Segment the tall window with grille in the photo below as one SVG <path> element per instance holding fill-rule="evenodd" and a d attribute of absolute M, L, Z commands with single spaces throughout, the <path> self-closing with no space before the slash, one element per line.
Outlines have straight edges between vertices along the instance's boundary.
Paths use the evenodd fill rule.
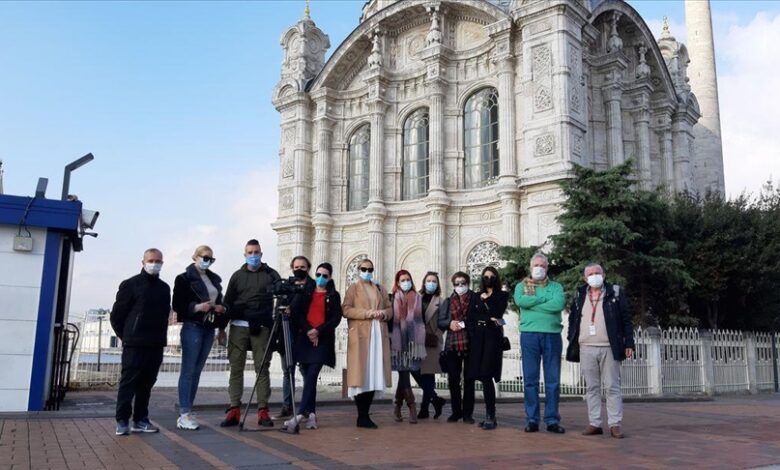
<path fill-rule="evenodd" d="M 369 186 L 370 131 L 369 125 L 365 124 L 356 130 L 349 139 L 349 169 L 347 199 L 347 211 L 358 210 L 365 208 L 368 204 Z"/>
<path fill-rule="evenodd" d="M 403 200 L 417 199 L 426 195 L 428 191 L 429 159 L 429 114 L 427 108 L 420 108 L 412 113 L 405 121 L 403 131 L 402 189 L 401 194 Z"/>
<path fill-rule="evenodd" d="M 499 174 L 499 162 L 498 141 L 499 137 L 498 122 L 498 94 L 495 88 L 482 88 L 467 99 L 464 109 L 464 152 L 465 156 L 464 169 L 464 182 L 466 188 L 478 188 L 494 183 Z"/>

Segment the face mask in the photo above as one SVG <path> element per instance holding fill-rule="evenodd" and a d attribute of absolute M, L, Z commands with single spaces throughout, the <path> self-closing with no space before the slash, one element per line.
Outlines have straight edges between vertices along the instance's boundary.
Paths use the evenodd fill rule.
<path fill-rule="evenodd" d="M 482 283 L 483 287 L 488 288 L 493 288 L 495 285 L 495 278 L 493 277 L 483 277 L 482 279 Z"/>
<path fill-rule="evenodd" d="M 373 273 L 369 272 L 361 272 L 360 271 L 359 276 L 363 281 L 367 281 L 369 282 L 371 281 L 373 277 Z"/>
<path fill-rule="evenodd" d="M 537 266 L 532 268 L 532 272 L 531 275 L 533 280 L 539 281 L 543 280 L 546 276 L 546 269 L 542 267 Z"/>
<path fill-rule="evenodd" d="M 436 282 L 426 282 L 425 284 L 425 288 L 427 293 L 431 294 L 435 293 L 438 287 L 438 283 Z"/>
<path fill-rule="evenodd" d="M 299 280 L 302 280 L 306 278 L 307 276 L 307 272 L 303 270 L 294 270 L 293 273 L 294 277 Z"/>
<path fill-rule="evenodd" d="M 212 262 L 208 261 L 210 262 L 205 261 L 201 258 L 200 258 L 197 264 L 198 268 L 205 271 L 206 270 L 211 266 Z"/>
<path fill-rule="evenodd" d="M 246 263 L 252 268 L 256 268 L 260 266 L 262 256 L 260 255 L 247 255 L 249 256 L 245 256 Z"/>
<path fill-rule="evenodd" d="M 412 288 L 412 284 L 411 281 L 403 281 L 399 283 L 399 287 L 401 288 L 403 292 L 407 292 Z"/>
<path fill-rule="evenodd" d="M 458 295 L 462 295 L 465 294 L 468 290 L 469 289 L 468 286 L 457 286 L 455 287 L 455 291 Z"/>
<path fill-rule="evenodd" d="M 315 279 L 316 285 L 319 287 L 325 287 L 329 281 L 330 280 L 320 276 Z"/>
<path fill-rule="evenodd" d="M 604 280 L 603 275 L 599 274 L 594 274 L 587 277 L 587 282 L 590 287 L 595 288 L 601 288 L 603 284 Z"/>
<path fill-rule="evenodd" d="M 147 274 L 155 276 L 159 274 L 161 270 L 162 266 L 162 264 L 152 263 L 145 263 L 144 265 L 144 269 Z"/>

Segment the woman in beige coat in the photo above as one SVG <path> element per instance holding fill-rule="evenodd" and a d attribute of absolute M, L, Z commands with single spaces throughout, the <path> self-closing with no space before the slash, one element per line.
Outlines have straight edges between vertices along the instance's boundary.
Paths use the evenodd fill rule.
<path fill-rule="evenodd" d="M 392 319 L 392 311 L 387 292 L 384 288 L 372 282 L 374 268 L 371 260 L 365 259 L 359 265 L 359 280 L 347 289 L 343 304 L 343 316 L 348 319 L 347 376 L 348 395 L 354 398 L 358 410 L 357 427 L 378 428 L 369 416 L 370 407 L 376 391 L 381 394 L 387 386 L 391 386 L 391 378 L 390 349 L 387 322 Z"/>
<path fill-rule="evenodd" d="M 438 312 L 441 301 L 441 288 L 438 273 L 434 272 L 428 272 L 423 279 L 423 286 L 419 292 L 422 296 L 423 311 L 425 327 L 425 336 L 426 356 L 423 360 L 419 371 L 413 371 L 411 375 L 423 391 L 419 412 L 416 418 L 423 419 L 429 418 L 429 404 L 433 403 L 435 420 L 441 416 L 446 400 L 437 395 L 435 389 L 435 373 L 442 373 L 439 361 L 443 343 L 443 333 L 438 327 Z"/>

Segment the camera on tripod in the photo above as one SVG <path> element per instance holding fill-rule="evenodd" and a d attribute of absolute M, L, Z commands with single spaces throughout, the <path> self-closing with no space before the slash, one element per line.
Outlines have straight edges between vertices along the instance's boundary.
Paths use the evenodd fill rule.
<path fill-rule="evenodd" d="M 303 292 L 304 284 L 297 284 L 297 279 L 293 276 L 286 279 L 281 279 L 274 284 L 272 294 L 277 301 L 276 305 L 277 309 L 289 307 L 291 297 L 299 293 Z"/>

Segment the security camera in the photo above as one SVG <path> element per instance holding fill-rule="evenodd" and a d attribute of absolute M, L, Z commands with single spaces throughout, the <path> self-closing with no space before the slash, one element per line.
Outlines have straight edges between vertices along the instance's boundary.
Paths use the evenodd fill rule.
<path fill-rule="evenodd" d="M 99 215 L 99 211 L 95 211 L 84 209 L 82 209 L 80 218 L 80 222 L 82 227 L 82 230 L 87 229 L 93 229 L 95 225 Z"/>

